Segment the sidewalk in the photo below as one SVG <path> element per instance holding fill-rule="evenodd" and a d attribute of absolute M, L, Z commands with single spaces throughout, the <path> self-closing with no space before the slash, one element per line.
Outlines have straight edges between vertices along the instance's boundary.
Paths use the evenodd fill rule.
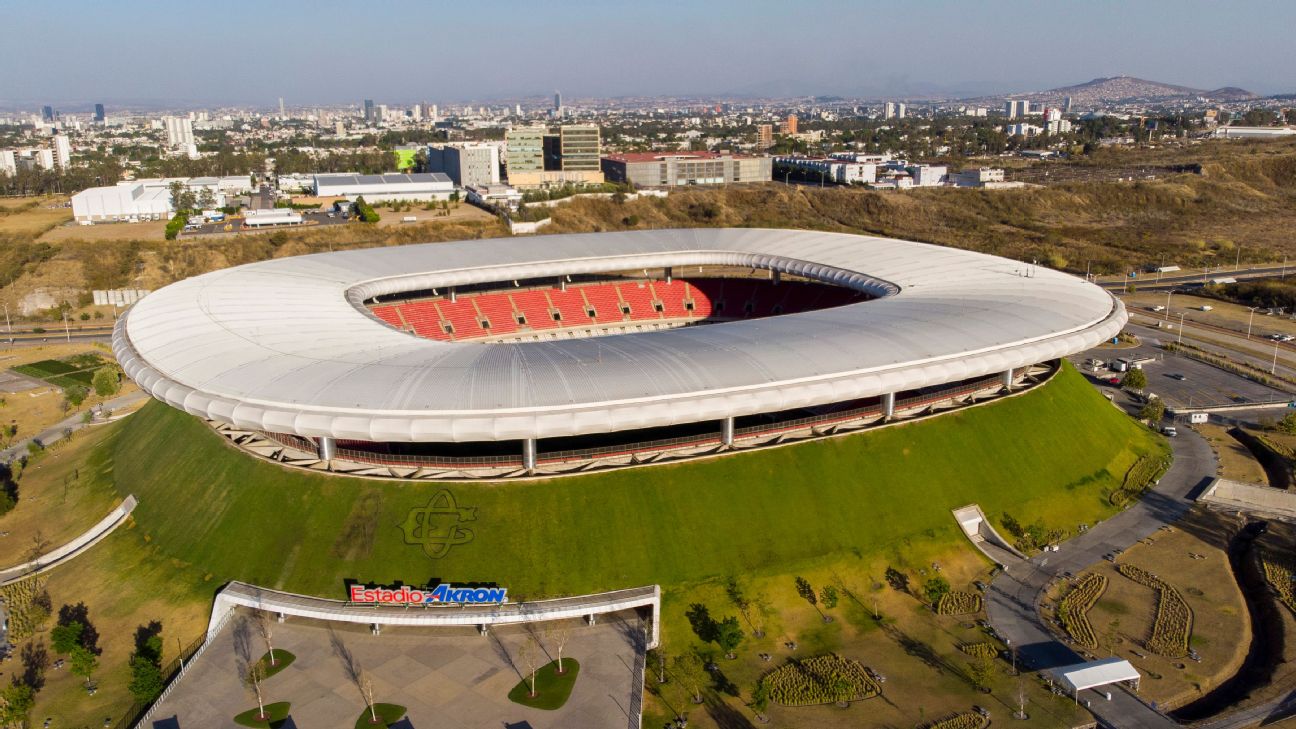
<path fill-rule="evenodd" d="M 89 423 L 83 422 L 84 411 L 74 414 L 34 436 L 20 440 L 0 452 L 0 462 L 10 463 L 19 457 L 28 453 L 28 444 L 34 440 L 38 441 L 43 447 L 47 447 L 65 437 L 68 432 L 75 432 L 94 424 L 102 424 L 93 421 Z M 104 409 L 114 411 L 148 400 L 149 394 L 141 390 L 106 401 L 102 405 Z"/>

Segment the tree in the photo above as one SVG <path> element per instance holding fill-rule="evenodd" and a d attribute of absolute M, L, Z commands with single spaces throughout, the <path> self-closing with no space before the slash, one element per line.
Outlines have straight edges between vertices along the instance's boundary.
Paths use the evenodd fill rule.
<path fill-rule="evenodd" d="M 829 585 L 822 588 L 820 592 L 820 600 L 825 609 L 832 609 L 837 605 L 838 599 L 838 591 L 836 587 Z"/>
<path fill-rule="evenodd" d="M 735 652 L 744 637 L 740 624 L 735 616 L 729 616 L 718 622 L 716 626 L 715 637 L 716 644 L 724 651 L 726 658 L 732 659 L 736 657 Z"/>
<path fill-rule="evenodd" d="M 1165 403 L 1159 398 L 1152 398 L 1139 410 L 1139 418 L 1148 422 L 1154 428 L 1158 425 L 1164 416 L 1165 412 Z"/>
<path fill-rule="evenodd" d="M 1122 387 L 1133 390 L 1143 390 L 1147 385 L 1147 380 L 1145 372 L 1140 368 L 1135 368 L 1126 373 L 1121 382 Z"/>
<path fill-rule="evenodd" d="M 362 696 L 371 715 L 371 723 L 377 724 L 376 710 L 374 698 L 373 684 L 371 679 L 368 674 L 362 672 L 358 682 Z"/>
<path fill-rule="evenodd" d="M 814 590 L 810 583 L 802 577 L 798 576 L 795 579 L 796 590 L 799 596 L 806 601 L 817 608 L 817 598 Z"/>
<path fill-rule="evenodd" d="M 120 380 L 119 375 L 115 367 L 101 367 L 95 371 L 92 380 L 92 386 L 96 394 L 101 397 L 108 397 L 116 394 L 120 388 Z"/>
<path fill-rule="evenodd" d="M 1296 434 L 1296 412 L 1289 412 L 1278 422 L 1277 426 L 1280 431 L 1289 434 Z"/>
<path fill-rule="evenodd" d="M 262 610 L 255 613 L 255 626 L 258 633 L 266 644 L 269 658 L 269 665 L 273 666 L 277 665 L 274 649 L 272 642 L 274 627 L 272 619 L 268 612 Z"/>
<path fill-rule="evenodd" d="M 570 626 L 564 623 L 556 622 L 549 625 L 545 630 L 545 636 L 548 641 L 556 646 L 557 660 L 557 673 L 561 675 L 565 673 L 563 665 L 563 654 L 566 643 L 569 641 L 571 634 Z"/>
<path fill-rule="evenodd" d="M 98 668 L 98 657 L 88 648 L 78 644 L 71 652 L 70 657 L 71 670 L 73 674 L 85 678 L 87 687 L 90 685 L 90 679 L 93 673 Z"/>
<path fill-rule="evenodd" d="M 160 695 L 164 687 L 164 682 L 161 670 L 154 662 L 141 655 L 135 655 L 130 658 L 131 677 L 128 688 L 133 698 L 138 702 L 144 704 L 151 702 Z"/>
<path fill-rule="evenodd" d="M 522 663 L 527 668 L 527 675 L 530 682 L 530 688 L 529 697 L 533 698 L 537 696 L 536 683 L 536 675 L 538 667 L 538 660 L 534 637 L 528 634 L 527 638 L 523 642 L 519 649 L 519 657 Z"/>
<path fill-rule="evenodd" d="M 694 653 L 689 653 L 675 657 L 672 672 L 689 691 L 693 703 L 698 704 L 702 703 L 702 685 L 706 675 L 702 660 Z"/>
<path fill-rule="evenodd" d="M 261 685 L 265 678 L 265 667 L 259 660 L 250 664 L 244 674 L 243 679 L 244 686 L 250 693 L 254 694 L 257 701 L 259 710 L 258 717 L 261 720 L 266 720 L 267 716 L 265 712 L 263 699 Z"/>
<path fill-rule="evenodd" d="M 216 204 L 216 199 L 213 191 L 209 188 L 203 188 L 198 194 L 196 202 L 198 208 L 205 210 L 209 210 L 215 208 Z"/>
<path fill-rule="evenodd" d="M 50 631 L 51 646 L 57 653 L 67 655 L 72 653 L 75 648 L 81 646 L 81 639 L 84 629 L 84 625 L 76 620 L 55 627 Z"/>
<path fill-rule="evenodd" d="M 942 575 L 935 575 L 927 580 L 923 586 L 923 593 L 932 607 L 935 608 L 942 597 L 950 591 L 950 584 Z"/>
<path fill-rule="evenodd" d="M 88 389 L 83 386 L 77 385 L 73 385 L 64 389 L 64 397 L 67 403 L 74 407 L 79 407 L 84 401 L 88 393 Z"/>
<path fill-rule="evenodd" d="M 753 690 L 750 705 L 758 718 L 763 720 L 764 713 L 769 704 L 769 691 L 766 682 L 762 680 L 758 680 Z"/>
<path fill-rule="evenodd" d="M 35 696 L 35 691 L 30 685 L 15 681 L 0 691 L 0 722 L 5 726 L 16 726 L 25 725 L 29 714 L 34 704 Z"/>
<path fill-rule="evenodd" d="M 993 659 L 987 656 L 982 656 L 968 663 L 968 668 L 969 676 L 975 686 L 979 689 L 985 689 L 989 687 L 990 682 L 993 678 L 994 674 L 994 670 Z"/>

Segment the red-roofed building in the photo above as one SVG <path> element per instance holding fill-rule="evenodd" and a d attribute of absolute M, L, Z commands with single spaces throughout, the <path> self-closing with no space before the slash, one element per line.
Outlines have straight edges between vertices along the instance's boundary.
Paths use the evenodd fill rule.
<path fill-rule="evenodd" d="M 772 158 L 705 151 L 690 152 L 653 152 L 612 154 L 602 158 L 602 170 L 608 182 L 630 182 L 641 188 L 670 187 L 688 185 L 718 185 L 734 183 L 766 182 L 772 179 Z"/>

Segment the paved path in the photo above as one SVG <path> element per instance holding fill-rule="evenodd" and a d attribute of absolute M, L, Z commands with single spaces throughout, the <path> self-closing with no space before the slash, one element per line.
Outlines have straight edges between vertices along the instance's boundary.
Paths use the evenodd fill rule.
<path fill-rule="evenodd" d="M 1208 444 L 1195 432 L 1185 429 L 1180 436 L 1171 440 L 1175 456 L 1171 469 L 1144 498 L 1129 508 L 1061 545 L 1059 551 L 1047 553 L 1011 565 L 993 580 L 986 596 L 986 608 L 989 621 L 998 633 L 1015 647 L 1020 662 L 1034 671 L 1080 662 L 1085 660 L 1051 635 L 1041 619 L 1038 604 L 1045 587 L 1056 577 L 1067 571 L 1079 573 L 1114 550 L 1127 548 L 1164 525 L 1178 520 L 1191 509 L 1192 499 L 1216 473 L 1215 457 Z M 1177 726 L 1173 721 L 1144 704 L 1128 691 L 1117 690 L 1109 703 L 1095 692 L 1085 692 L 1091 701 L 1090 710 L 1106 725 L 1120 729 L 1158 729 Z"/>
<path fill-rule="evenodd" d="M 23 578 L 49 570 L 74 558 L 96 544 L 122 524 L 137 505 L 137 500 L 133 495 L 129 495 L 106 516 L 89 529 L 66 544 L 31 561 L 0 571 L 0 585 L 5 585 Z"/>
<path fill-rule="evenodd" d="M 101 424 L 102 421 L 87 423 L 83 422 L 83 412 L 77 412 L 33 437 L 22 439 L 0 452 L 0 463 L 9 463 L 28 452 L 27 447 L 31 441 L 36 440 L 46 447 L 62 439 L 70 431 L 74 432 L 93 424 Z M 103 402 L 104 409 L 114 411 L 147 400 L 149 395 L 141 390 Z"/>

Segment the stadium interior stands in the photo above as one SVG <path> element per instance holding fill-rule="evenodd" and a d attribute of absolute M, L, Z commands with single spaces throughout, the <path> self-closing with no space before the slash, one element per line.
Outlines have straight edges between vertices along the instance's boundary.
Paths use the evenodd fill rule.
<path fill-rule="evenodd" d="M 661 328 L 759 318 L 832 307 L 866 300 L 866 295 L 853 290 L 812 281 L 772 281 L 767 278 L 728 278 L 702 276 L 685 279 L 618 278 L 573 282 L 531 282 L 527 285 L 476 287 L 453 296 L 446 292 L 421 292 L 406 300 L 372 304 L 372 313 L 390 326 L 427 338 L 445 341 L 524 339 L 578 329 L 591 336 L 605 330 L 613 333 L 626 326 Z"/>

